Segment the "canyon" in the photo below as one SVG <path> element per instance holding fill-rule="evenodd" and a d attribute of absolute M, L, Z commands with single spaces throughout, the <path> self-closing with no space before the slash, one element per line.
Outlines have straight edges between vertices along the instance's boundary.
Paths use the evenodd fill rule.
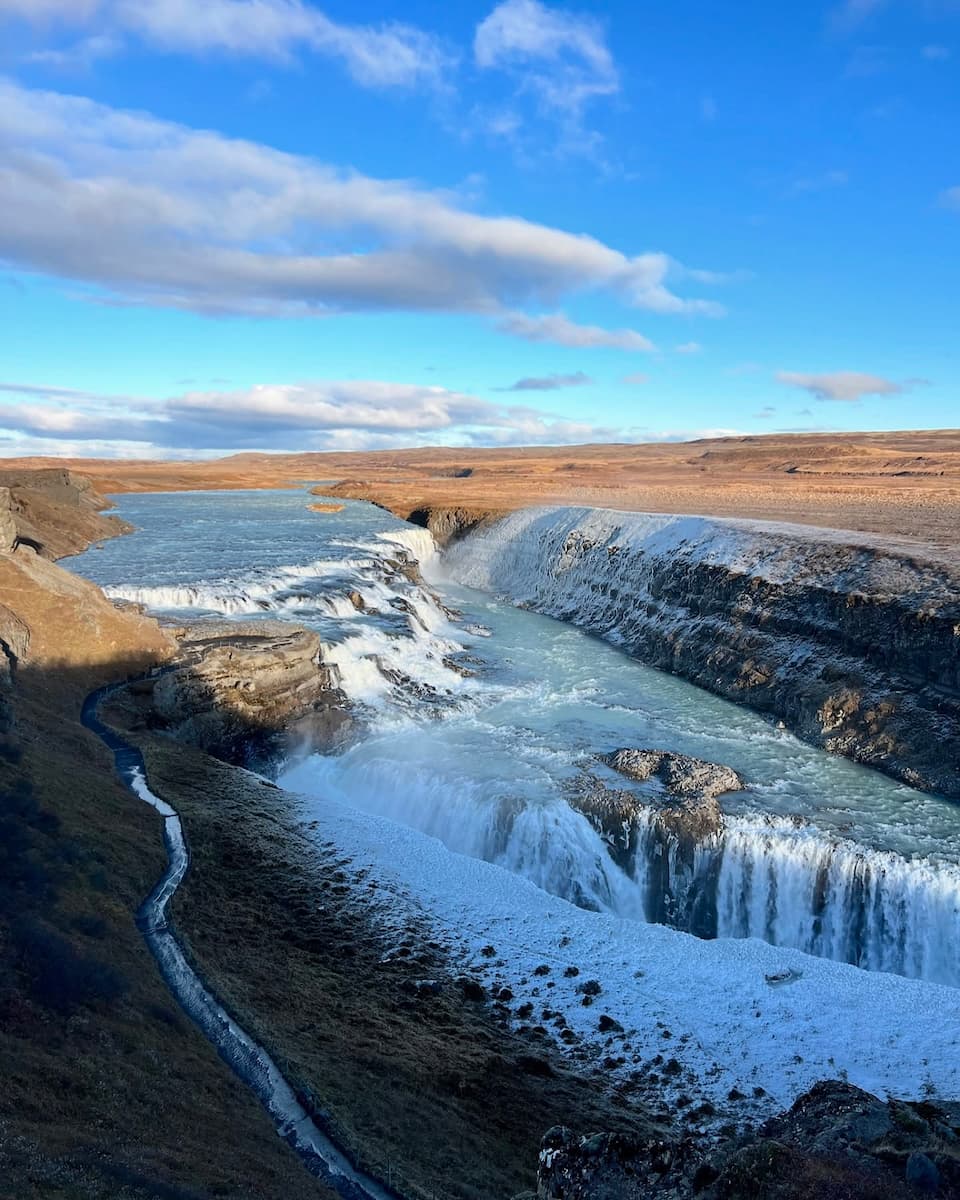
<path fill-rule="evenodd" d="M 808 528 L 764 526 L 743 520 L 754 503 L 783 520 L 800 495 L 779 479 L 750 502 L 729 477 L 712 491 L 709 484 L 697 511 L 740 504 L 737 521 L 667 518 L 587 511 L 576 486 L 558 478 L 558 454 L 489 452 L 510 461 L 494 487 L 470 452 L 394 455 L 372 479 L 370 455 L 349 468 L 356 478 L 317 486 L 316 493 L 371 500 L 430 530 L 448 548 L 444 561 L 463 579 L 513 602 L 582 626 L 642 660 L 781 722 L 807 740 L 929 791 L 957 798 L 957 571 L 943 514 L 955 502 L 949 439 L 899 476 L 916 447 L 856 446 L 832 458 L 815 501 L 842 510 L 847 486 L 873 497 L 859 524 L 902 532 L 908 508 L 920 538 L 812 533 Z M 388 950 L 350 898 L 352 869 L 331 851 L 327 895 L 339 916 L 307 917 L 303 894 L 307 866 L 297 863 L 270 790 L 236 771 L 284 755 L 288 732 L 320 748 L 350 737 L 339 666 L 311 628 L 269 619 L 156 623 L 137 601 L 110 598 L 48 560 L 122 531 L 124 527 L 74 473 L 53 478 L 7 474 L 7 496 L 0 495 L 0 635 L 8 665 L 2 682 L 10 745 L 27 759 L 44 803 L 63 810 L 53 773 L 44 775 L 34 757 L 58 720 L 92 785 L 105 763 L 74 726 L 78 704 L 91 687 L 161 666 L 165 669 L 120 693 L 108 717 L 140 745 L 159 794 L 175 799 L 196 842 L 194 877 L 173 911 L 233 1012 L 242 1014 L 311 1090 L 330 1070 L 282 1015 L 291 995 L 272 982 L 283 970 L 283 949 L 306 938 L 316 963 L 297 957 L 297 1001 L 301 1024 L 320 970 L 324 989 L 335 989 L 338 1015 L 372 1031 L 370 1045 L 390 1028 L 381 1069 L 405 1062 L 400 1043 L 424 1017 L 429 988 L 410 1006 L 409 970 L 378 965 Z M 854 1104 L 870 1111 L 871 1100 L 835 1092 L 802 1112 L 809 1116 L 771 1132 L 778 1150 L 751 1150 L 753 1141 L 726 1144 L 716 1166 L 643 1107 L 610 1105 L 603 1081 L 581 1082 L 537 1037 L 515 1033 L 501 1003 L 482 1013 L 454 978 L 440 984 L 421 1051 L 430 1056 L 430 1036 L 442 1040 L 445 1056 L 466 1027 L 482 1059 L 460 1067 L 452 1094 L 441 1080 L 439 1109 L 456 1093 L 449 1138 L 468 1128 L 482 1162 L 506 1134 L 503 1127 L 480 1132 L 493 1087 L 505 1104 L 530 1106 L 501 1178 L 532 1183 L 534 1129 L 621 1129 L 611 1144 L 552 1133 L 540 1155 L 540 1194 L 602 1195 L 609 1147 L 630 1147 L 627 1173 L 648 1170 L 647 1146 L 669 1144 L 671 1160 L 692 1189 L 727 1196 L 744 1164 L 789 1195 L 788 1176 L 837 1172 L 829 1186 L 868 1177 L 879 1195 L 900 1195 L 911 1155 L 925 1155 L 945 1187 L 954 1173 L 956 1119 L 947 1109 L 888 1117 L 913 1131 L 893 1153 L 880 1140 L 852 1165 L 818 1139 L 825 1126 Z M 206 488 L 340 477 L 343 467 L 295 455 L 288 463 L 92 465 L 93 477 L 119 491 L 167 483 Z M 345 1141 L 420 1195 L 429 1176 L 427 1148 L 393 1143 L 386 1159 L 359 1133 L 350 1081 L 363 1078 L 362 1052 L 345 1072 L 336 1106 Z M 239 827 L 256 830 L 264 903 L 252 909 Z M 412 938 L 413 961 L 425 979 L 443 978 L 442 954 Z M 564 450 L 569 462 L 619 461 L 621 449 Z M 262 961 L 239 972 L 222 947 L 258 947 Z M 836 458 L 871 479 L 837 485 Z M 696 842 L 713 796 L 694 796 Z M 383 1145 L 392 1144 L 381 1113 L 369 1116 Z M 146 878 L 130 839 L 128 874 Z M 260 1146 L 259 1117 L 249 1110 L 251 1147 Z M 649 451 L 678 462 L 701 451 Z M 397 674 L 386 682 L 399 692 L 411 687 L 410 677 Z M 883 506 L 884 480 L 905 478 Z M 530 508 L 545 492 L 565 505 Z M 572 1175 L 589 1180 L 580 1193 L 568 1191 Z M 334 935 L 337 918 L 356 934 Z M 446 1163 L 453 1195 L 457 1163 Z M 669 494 L 690 501 L 686 483 Z M 521 1066 L 511 1095 L 506 1077 Z"/>

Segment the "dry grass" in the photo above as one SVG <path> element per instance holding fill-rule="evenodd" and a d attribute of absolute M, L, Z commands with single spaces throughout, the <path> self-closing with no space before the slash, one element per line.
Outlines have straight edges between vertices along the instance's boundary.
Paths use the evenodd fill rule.
<path fill-rule="evenodd" d="M 769 519 L 901 535 L 953 547 L 960 518 L 960 430 L 912 432 L 752 436 L 663 444 L 497 449 L 424 448 L 404 451 L 283 455 L 241 454 L 209 463 L 118 462 L 110 460 L 34 460 L 19 465 L 67 466 L 90 475 L 104 492 L 293 486 L 305 480 L 344 480 L 352 485 L 345 494 L 369 496 L 399 512 L 430 505 L 498 509 L 543 502 L 567 503 L 660 512 L 684 512 Z"/>
<path fill-rule="evenodd" d="M 275 1132 L 270 1119 L 173 1003 L 134 923 L 134 912 L 161 872 L 165 860 L 159 819 L 114 780 L 108 756 L 99 741 L 80 727 L 75 710 L 56 706 L 54 696 L 79 692 L 81 682 L 55 678 L 43 689 L 44 702 L 19 698 L 17 736 L 5 739 L 0 764 L 0 813 L 8 812 L 26 788 L 37 813 L 17 822 L 22 873 L 0 907 L 0 1057 L 5 1067 L 0 1099 L 0 1197 L 166 1198 L 181 1200 L 219 1197 L 328 1200 L 331 1194 L 311 1178 Z M 95 987 L 69 992 L 38 977 L 36 954 L 21 932 L 25 922 L 74 958 L 120 980 L 120 993 Z"/>

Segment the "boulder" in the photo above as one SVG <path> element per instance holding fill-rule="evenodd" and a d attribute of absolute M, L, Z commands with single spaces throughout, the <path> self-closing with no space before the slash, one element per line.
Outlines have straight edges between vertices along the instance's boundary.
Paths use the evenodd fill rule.
<path fill-rule="evenodd" d="M 300 747 L 314 748 L 335 743 L 349 721 L 333 670 L 322 664 L 319 633 L 278 621 L 202 622 L 178 630 L 179 650 L 175 667 L 155 680 L 149 697 L 139 696 L 143 720 L 148 726 L 165 730 L 187 744 L 198 746 L 223 759 L 247 764 Z"/>
<path fill-rule="evenodd" d="M 674 752 L 623 748 L 602 756 L 601 760 L 625 777 L 641 782 L 656 778 L 660 780 L 668 793 L 673 796 L 709 799 L 724 793 L 742 790 L 744 786 L 742 779 L 732 768 Z"/>

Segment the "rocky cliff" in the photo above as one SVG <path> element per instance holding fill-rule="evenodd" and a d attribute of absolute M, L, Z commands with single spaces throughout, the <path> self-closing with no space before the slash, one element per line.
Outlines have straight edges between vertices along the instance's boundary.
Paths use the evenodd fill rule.
<path fill-rule="evenodd" d="M 132 527 L 118 517 L 101 515 L 112 505 L 94 490 L 89 479 L 68 470 L 51 468 L 38 470 L 5 470 L 0 473 L 0 550 L 12 548 L 15 543 L 29 547 L 45 558 L 52 560 L 80 552 L 96 541 L 130 531 Z"/>
<path fill-rule="evenodd" d="M 474 532 L 447 553 L 448 566 L 461 582 L 502 594 L 517 603 L 576 624 L 619 645 L 635 657 L 779 720 L 805 740 L 869 765 L 917 787 L 960 798 L 960 566 L 913 543 L 782 525 L 561 508 L 524 510 Z"/>
<path fill-rule="evenodd" d="M 183 743 L 200 748 L 222 759 L 243 765 L 263 764 L 269 758 L 302 748 L 329 747 L 343 735 L 350 723 L 343 694 L 337 687 L 333 671 L 321 663 L 319 634 L 278 620 L 241 623 L 205 622 L 174 630 L 178 649 L 169 669 L 161 675 L 138 681 L 127 688 L 126 706 L 136 714 L 129 727 L 164 731 Z"/>

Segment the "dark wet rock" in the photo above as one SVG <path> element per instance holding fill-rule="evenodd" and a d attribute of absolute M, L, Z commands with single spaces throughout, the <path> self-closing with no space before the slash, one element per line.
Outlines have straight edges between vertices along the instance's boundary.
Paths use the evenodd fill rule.
<path fill-rule="evenodd" d="M 917 1151 L 911 1153 L 906 1163 L 905 1174 L 906 1182 L 922 1193 L 934 1194 L 940 1189 L 940 1173 L 935 1163 L 925 1154 Z"/>
<path fill-rule="evenodd" d="M 554 1074 L 553 1068 L 547 1059 L 536 1055 L 524 1055 L 519 1058 L 517 1065 L 524 1074 L 545 1078 L 551 1078 Z M 546 1034 L 546 1030 L 539 1029 L 532 1031 Z"/>
<path fill-rule="evenodd" d="M 598 1025 L 599 1032 L 603 1033 L 618 1032 L 623 1033 L 623 1026 L 613 1018 L 606 1014 L 602 1014 L 599 1018 Z"/>
<path fill-rule="evenodd" d="M 464 999 L 473 1002 L 483 1002 L 487 995 L 486 990 L 480 982 L 468 976 L 462 976 L 457 981 L 462 993 Z"/>
<path fill-rule="evenodd" d="M 767 1122 L 757 1132 L 739 1136 L 728 1128 L 719 1138 L 674 1132 L 643 1136 L 602 1133 L 581 1137 L 562 1127 L 551 1129 L 543 1139 L 539 1160 L 538 1200 L 691 1200 L 694 1196 L 712 1200 L 904 1200 L 924 1194 L 945 1197 L 960 1196 L 960 1105 L 883 1101 L 846 1083 L 822 1082 L 798 1099 L 789 1111 Z M 682 1104 L 689 1125 L 712 1115 L 711 1106 Z"/>

